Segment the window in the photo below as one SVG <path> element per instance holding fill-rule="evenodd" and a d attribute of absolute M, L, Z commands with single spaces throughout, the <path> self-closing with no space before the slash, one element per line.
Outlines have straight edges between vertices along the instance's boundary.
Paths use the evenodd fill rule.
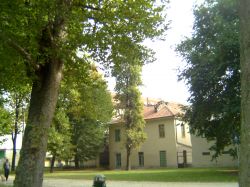
<path fill-rule="evenodd" d="M 166 167 L 167 163 L 166 158 L 166 151 L 160 151 L 160 167 Z"/>
<path fill-rule="evenodd" d="M 182 138 L 185 138 L 186 135 L 185 130 L 185 126 L 182 122 L 181 126 L 181 130 Z"/>
<path fill-rule="evenodd" d="M 202 154 L 203 156 L 210 155 L 210 152 L 202 152 Z"/>
<path fill-rule="evenodd" d="M 230 154 L 230 153 L 229 149 L 228 151 L 222 151 L 222 154 Z"/>
<path fill-rule="evenodd" d="M 161 124 L 159 126 L 159 136 L 160 138 L 164 138 L 165 136 L 165 131 L 164 126 L 165 125 Z"/>
<path fill-rule="evenodd" d="M 121 168 L 121 153 L 116 153 L 116 167 L 117 169 Z"/>
<path fill-rule="evenodd" d="M 0 159 L 4 159 L 5 157 L 5 150 L 0 150 Z"/>
<path fill-rule="evenodd" d="M 139 152 L 138 155 L 139 161 L 139 165 L 140 167 L 144 167 L 144 153 L 143 152 Z"/>
<path fill-rule="evenodd" d="M 120 142 L 120 129 L 115 129 L 115 142 Z"/>

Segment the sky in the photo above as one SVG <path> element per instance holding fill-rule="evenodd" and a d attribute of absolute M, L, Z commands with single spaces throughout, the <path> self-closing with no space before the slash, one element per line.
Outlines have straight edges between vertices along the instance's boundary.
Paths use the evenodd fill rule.
<path fill-rule="evenodd" d="M 194 3 L 201 2 L 201 0 L 171 0 L 167 14 L 168 14 L 167 19 L 171 21 L 170 27 L 167 32 L 166 41 L 146 41 L 145 45 L 152 49 L 156 52 L 155 56 L 157 59 L 154 63 L 148 64 L 143 67 L 142 75 L 143 85 L 140 89 L 143 97 L 162 99 L 166 101 L 179 102 L 177 103 L 188 104 L 187 100 L 190 95 L 188 91 L 188 88 L 183 81 L 178 82 L 177 70 L 180 66 L 184 66 L 186 64 L 182 59 L 175 51 L 175 46 L 182 40 L 186 37 L 190 37 L 192 32 L 193 20 L 194 20 L 192 11 Z M 108 79 L 109 88 L 112 92 L 114 87 L 115 83 L 114 79 Z"/>

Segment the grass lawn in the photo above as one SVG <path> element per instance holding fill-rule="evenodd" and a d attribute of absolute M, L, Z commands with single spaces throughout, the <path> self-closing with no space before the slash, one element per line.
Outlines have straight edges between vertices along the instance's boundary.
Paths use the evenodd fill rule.
<path fill-rule="evenodd" d="M 9 185 L 0 184 L 0 187 L 11 187 L 13 186 Z"/>
<path fill-rule="evenodd" d="M 45 173 L 45 178 L 72 179 L 87 179 L 92 180 L 96 174 L 104 174 L 107 180 L 135 181 L 147 181 L 170 182 L 236 182 L 238 179 L 238 172 L 236 169 L 214 168 L 187 168 L 183 169 L 155 169 L 141 170 L 123 171 L 111 170 L 113 171 L 105 170 L 89 170 L 67 171 L 56 171 L 53 173 Z"/>

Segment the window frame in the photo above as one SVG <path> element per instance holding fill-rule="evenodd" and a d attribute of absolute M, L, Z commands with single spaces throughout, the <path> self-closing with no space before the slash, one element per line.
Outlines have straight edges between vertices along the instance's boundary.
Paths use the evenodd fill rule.
<path fill-rule="evenodd" d="M 163 124 L 159 124 L 158 127 L 159 134 L 159 138 L 165 138 L 165 125 Z"/>
<path fill-rule="evenodd" d="M 160 161 L 159 159 L 160 163 L 160 167 L 167 167 L 167 151 L 165 150 L 160 150 L 159 153 L 159 157 Z"/>
<path fill-rule="evenodd" d="M 115 129 L 115 142 L 120 142 L 121 140 L 121 130 L 119 129 Z"/>
<path fill-rule="evenodd" d="M 122 157 L 121 153 L 116 153 L 115 165 L 116 169 L 120 169 L 122 166 L 122 158 L 120 157 Z M 119 159 L 118 160 L 118 158 L 119 158 Z"/>
<path fill-rule="evenodd" d="M 186 137 L 186 133 L 185 124 L 183 122 L 181 125 L 181 130 L 182 138 L 185 138 Z"/>
<path fill-rule="evenodd" d="M 204 151 L 203 153 L 202 151 L 202 156 L 210 156 L 210 152 L 208 151 Z"/>
<path fill-rule="evenodd" d="M 139 167 L 144 167 L 144 152 L 138 152 L 138 155 Z"/>

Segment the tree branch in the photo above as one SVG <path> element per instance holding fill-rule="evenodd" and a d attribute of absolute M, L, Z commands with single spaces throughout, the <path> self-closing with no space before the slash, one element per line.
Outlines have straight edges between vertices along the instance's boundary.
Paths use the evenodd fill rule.
<path fill-rule="evenodd" d="M 22 56 L 26 59 L 35 70 L 39 69 L 39 65 L 35 63 L 35 62 L 32 58 L 31 54 L 29 53 L 22 47 L 12 40 L 10 39 L 7 40 L 8 45 L 14 49 Z"/>
<path fill-rule="evenodd" d="M 99 11 L 102 9 L 88 5 L 83 5 L 82 7 L 85 9 L 87 9 Z"/>
<path fill-rule="evenodd" d="M 5 33 L 0 33 L 0 38 L 4 41 L 6 41 L 7 45 L 14 49 L 15 50 L 25 59 L 30 63 L 25 65 L 31 65 L 35 70 L 39 68 L 39 64 L 38 66 L 32 58 L 31 54 L 22 47 L 19 45 L 14 41 L 7 36 L 3 34 Z M 6 39 L 7 37 L 7 41 Z"/>
<path fill-rule="evenodd" d="M 8 39 L 7 42 L 9 46 L 10 46 L 18 52 L 20 53 L 18 54 L 21 54 L 24 58 L 30 62 L 31 62 L 33 61 L 30 54 L 23 48 L 19 45 L 10 39 Z"/>

